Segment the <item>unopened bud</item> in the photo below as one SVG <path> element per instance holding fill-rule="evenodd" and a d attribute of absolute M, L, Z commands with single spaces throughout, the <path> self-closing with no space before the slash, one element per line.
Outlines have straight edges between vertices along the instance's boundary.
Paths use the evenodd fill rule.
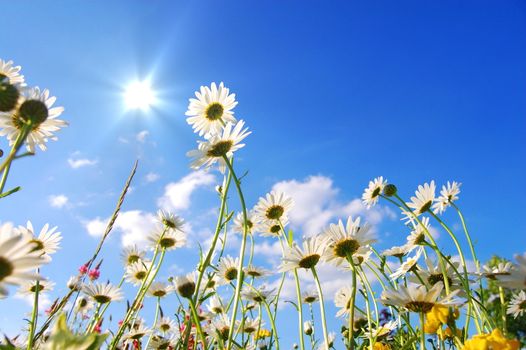
<path fill-rule="evenodd" d="M 395 185 L 391 184 L 387 184 L 384 188 L 384 190 L 383 191 L 385 196 L 389 197 L 394 196 L 397 192 L 397 188 Z"/>

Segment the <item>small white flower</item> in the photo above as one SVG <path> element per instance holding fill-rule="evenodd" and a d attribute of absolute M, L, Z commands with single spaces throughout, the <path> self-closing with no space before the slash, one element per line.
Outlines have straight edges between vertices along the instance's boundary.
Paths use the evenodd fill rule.
<path fill-rule="evenodd" d="M 515 259 L 517 260 L 517 264 L 514 264 L 509 274 L 507 275 L 502 274 L 496 276 L 502 286 L 507 288 L 514 289 L 526 289 L 526 252 L 522 255 L 515 255 Z"/>
<path fill-rule="evenodd" d="M 282 259 L 282 263 L 279 268 L 280 272 L 290 271 L 299 268 L 310 269 L 315 267 L 323 255 L 326 248 L 326 238 L 321 236 L 315 236 L 304 239 L 301 247 L 295 243 L 290 247 L 285 249 L 283 258 Z"/>
<path fill-rule="evenodd" d="M 168 317 L 161 317 L 157 322 L 155 326 L 155 328 L 164 334 L 170 333 L 178 330 L 177 326 L 174 320 L 173 320 Z"/>
<path fill-rule="evenodd" d="M 250 235 L 256 232 L 260 232 L 261 223 L 260 222 L 260 218 L 256 215 L 254 211 L 247 211 L 247 230 Z M 243 213 L 241 212 L 236 215 L 232 228 L 232 232 L 236 233 L 243 234 L 244 226 L 244 222 Z"/>
<path fill-rule="evenodd" d="M 407 287 L 403 286 L 399 286 L 398 290 L 383 290 L 380 301 L 385 305 L 392 306 L 399 306 L 413 312 L 421 312 L 425 313 L 430 311 L 434 305 L 452 306 L 460 304 L 460 301 L 453 299 L 457 292 L 456 290 L 444 298 L 440 298 L 440 295 L 444 287 L 443 283 L 436 283 L 429 291 L 425 285 L 419 285 L 409 284 Z"/>
<path fill-rule="evenodd" d="M 390 248 L 383 251 L 381 255 L 388 256 L 393 256 L 399 258 L 401 258 L 405 256 L 411 252 L 416 246 L 408 244 L 405 244 L 401 246 L 394 246 Z"/>
<path fill-rule="evenodd" d="M 524 290 L 521 290 L 518 294 L 514 295 L 508 306 L 507 313 L 513 315 L 515 319 L 516 318 L 523 315 L 526 311 L 526 294 Z"/>
<path fill-rule="evenodd" d="M 380 196 L 384 188 L 387 184 L 387 180 L 384 180 L 383 177 L 378 177 L 371 181 L 370 180 L 368 187 L 364 191 L 362 198 L 363 204 L 369 209 L 377 203 Z"/>
<path fill-rule="evenodd" d="M 146 253 L 144 250 L 140 250 L 134 243 L 134 245 L 127 247 L 124 248 L 121 254 L 121 257 L 123 261 L 126 266 L 144 260 Z"/>
<path fill-rule="evenodd" d="M 226 256 L 221 258 L 218 265 L 218 269 L 217 273 L 219 280 L 221 284 L 227 284 L 237 279 L 238 272 L 239 258 L 234 258 L 230 256 Z"/>
<path fill-rule="evenodd" d="M 39 280 L 41 281 L 27 281 L 21 285 L 18 291 L 19 296 L 20 295 L 33 295 L 38 290 L 39 294 L 43 294 L 52 291 L 55 285 L 55 283 L 51 281 L 45 280 Z M 38 286 L 37 287 L 37 282 L 38 282 Z"/>
<path fill-rule="evenodd" d="M 35 245 L 35 250 L 43 254 L 50 255 L 54 253 L 59 249 L 62 238 L 60 232 L 56 232 L 57 228 L 56 226 L 50 229 L 49 228 L 49 224 L 45 224 L 38 235 L 38 236 L 35 235 L 35 231 L 31 222 L 28 221 L 25 228 L 24 226 L 18 226 L 18 231 L 31 243 Z"/>
<path fill-rule="evenodd" d="M 400 277 L 405 275 L 415 267 L 417 263 L 420 258 L 423 251 L 423 249 L 419 249 L 413 257 L 408 257 L 395 272 L 390 275 L 391 280 L 395 280 Z"/>
<path fill-rule="evenodd" d="M 208 305 L 207 307 L 210 312 L 216 314 L 221 314 L 225 312 L 225 308 L 221 299 L 217 294 L 214 294 L 209 300 Z"/>
<path fill-rule="evenodd" d="M 411 197 L 411 202 L 407 203 L 408 207 L 412 209 L 417 216 L 424 213 L 429 210 L 432 206 L 435 200 L 435 190 L 436 188 L 434 180 L 429 183 L 425 183 L 423 186 L 419 184 L 417 191 L 415 191 L 415 196 Z"/>
<path fill-rule="evenodd" d="M 141 285 L 146 278 L 152 262 L 146 262 L 140 261 L 131 264 L 126 267 L 125 278 L 127 282 L 131 283 L 136 286 Z"/>
<path fill-rule="evenodd" d="M 8 61 L 3 61 L 5 60 L 0 59 L 0 83 L 6 80 L 9 84 L 16 85 L 24 85 L 24 76 L 20 74 L 21 66 L 13 66 L 14 62 L 12 60 Z"/>
<path fill-rule="evenodd" d="M 285 194 L 281 192 L 272 191 L 272 192 L 267 194 L 266 196 L 259 199 L 257 204 L 254 209 L 256 213 L 261 219 L 263 221 L 269 220 L 273 221 L 276 220 L 280 220 L 284 217 L 286 217 L 288 213 L 292 208 L 294 204 L 293 199 Z"/>
<path fill-rule="evenodd" d="M 182 297 L 187 298 L 191 298 L 195 292 L 197 276 L 195 272 L 191 272 L 186 275 L 176 277 L 174 281 L 175 286 L 177 291 Z"/>
<path fill-rule="evenodd" d="M 149 296 L 159 298 L 163 298 L 170 294 L 174 291 L 174 286 L 163 282 L 160 282 L 156 281 L 158 282 L 153 282 L 150 286 L 147 292 Z"/>
<path fill-rule="evenodd" d="M 121 288 L 115 286 L 109 283 L 98 283 L 94 284 L 87 284 L 83 286 L 83 292 L 87 295 L 93 298 L 94 301 L 100 304 L 105 304 L 114 301 L 119 301 L 123 299 L 123 293 Z"/>
<path fill-rule="evenodd" d="M 442 214 L 448 206 L 450 206 L 454 201 L 458 200 L 458 195 L 460 192 L 460 188 L 461 184 L 454 181 L 451 184 L 448 180 L 447 184 L 442 187 L 441 191 L 436 203 L 432 207 L 434 213 Z"/>
<path fill-rule="evenodd" d="M 147 238 L 150 244 L 150 246 L 153 250 L 158 245 L 163 249 L 167 250 L 167 251 L 176 249 L 185 245 L 187 241 L 187 237 L 185 233 L 179 230 L 167 229 L 157 229 L 150 234 Z"/>

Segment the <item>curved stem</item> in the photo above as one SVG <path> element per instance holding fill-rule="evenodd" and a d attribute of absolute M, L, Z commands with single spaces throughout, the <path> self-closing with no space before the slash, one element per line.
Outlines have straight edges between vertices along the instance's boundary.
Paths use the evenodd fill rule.
<path fill-rule="evenodd" d="M 157 297 L 156 308 L 153 324 L 153 326 L 154 328 L 157 323 L 159 314 L 160 306 L 160 297 Z M 147 350 L 152 337 L 152 334 L 150 334 L 144 348 Z"/>
<path fill-rule="evenodd" d="M 33 347 L 32 348 L 33 342 L 33 338 L 37 324 L 38 316 L 38 309 L 39 293 L 40 289 L 39 286 L 39 282 L 37 279 L 35 286 L 34 298 L 33 305 L 32 315 L 30 323 L 30 329 L 28 339 L 27 350 L 31 350 Z"/>
<path fill-rule="evenodd" d="M 326 319 L 324 301 L 323 294 L 321 286 L 315 267 L 312 267 L 311 270 L 313 274 L 315 282 L 317 287 L 320 300 L 319 302 L 320 306 L 320 310 L 322 322 L 322 329 L 324 337 L 325 344 L 326 346 L 326 350 L 329 350 L 329 339 L 327 330 Z"/>

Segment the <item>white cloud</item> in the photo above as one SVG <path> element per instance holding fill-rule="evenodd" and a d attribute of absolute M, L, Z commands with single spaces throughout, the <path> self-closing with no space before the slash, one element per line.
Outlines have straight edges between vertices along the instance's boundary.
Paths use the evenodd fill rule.
<path fill-rule="evenodd" d="M 43 293 L 38 295 L 38 308 L 39 312 L 45 312 L 51 305 L 51 300 L 48 294 L 47 293 Z M 27 305 L 32 307 L 34 304 L 34 297 L 31 295 L 24 295 L 16 293 L 14 296 L 17 299 L 23 300 Z"/>
<path fill-rule="evenodd" d="M 156 173 L 152 172 L 149 172 L 145 177 L 146 182 L 151 183 L 157 181 L 160 177 L 160 175 Z"/>
<path fill-rule="evenodd" d="M 68 161 L 68 163 L 71 168 L 76 169 L 87 166 L 93 166 L 97 164 L 98 162 L 99 161 L 94 159 L 92 160 L 85 158 L 76 158 L 78 159 L 69 158 Z"/>
<path fill-rule="evenodd" d="M 49 203 L 52 207 L 57 208 L 61 208 L 65 206 L 69 201 L 68 197 L 62 194 L 58 194 L 60 195 L 50 195 L 48 198 Z"/>
<path fill-rule="evenodd" d="M 128 144 L 129 143 L 128 139 L 127 139 L 123 137 L 118 137 L 118 141 L 124 144 Z"/>
<path fill-rule="evenodd" d="M 165 190 L 163 196 L 157 200 L 158 206 L 166 210 L 175 211 L 188 208 L 190 204 L 190 199 L 192 192 L 201 187 L 209 186 L 215 182 L 215 176 L 202 170 L 200 171 L 193 172 L 179 180 L 180 181 L 170 183 L 165 186 Z"/>
<path fill-rule="evenodd" d="M 330 178 L 319 175 L 317 176 L 310 176 L 303 181 L 294 180 L 282 181 L 275 184 L 271 189 L 286 193 L 294 199 L 295 204 L 289 216 L 291 224 L 295 229 L 300 229 L 303 234 L 310 236 L 321 232 L 330 222 L 340 218 L 345 219 L 349 216 L 363 216 L 370 224 L 379 224 L 385 217 L 394 218 L 395 214 L 389 209 L 385 207 L 377 206 L 369 210 L 364 207 L 360 199 L 356 198 L 350 201 L 341 203 L 338 199 L 339 189 L 333 186 L 333 182 Z"/>
<path fill-rule="evenodd" d="M 143 130 L 136 134 L 136 140 L 140 142 L 140 143 L 144 143 L 145 142 L 148 135 L 149 135 L 149 131 L 145 130 Z"/>
<path fill-rule="evenodd" d="M 109 234 L 119 233 L 121 236 L 121 241 L 123 246 L 129 246 L 135 244 L 140 245 L 145 243 L 147 235 L 154 229 L 157 222 L 156 215 L 151 213 L 145 212 L 138 210 L 131 210 L 129 211 L 121 211 L 114 225 L 113 232 Z M 109 218 L 103 219 L 98 217 L 83 223 L 88 233 L 93 236 L 102 236 L 106 228 Z"/>

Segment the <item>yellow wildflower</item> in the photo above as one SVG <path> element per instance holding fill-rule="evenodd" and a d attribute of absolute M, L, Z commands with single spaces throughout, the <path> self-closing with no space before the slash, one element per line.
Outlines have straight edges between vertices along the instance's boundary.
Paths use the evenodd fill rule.
<path fill-rule="evenodd" d="M 481 334 L 473 336 L 470 340 L 466 341 L 462 350 L 519 350 L 520 344 L 519 340 L 509 340 L 503 336 L 499 329 L 495 329 L 491 334 Z"/>
<path fill-rule="evenodd" d="M 256 339 L 261 339 L 272 336 L 271 335 L 271 332 L 269 330 L 265 329 L 260 329 L 256 336 Z"/>
<path fill-rule="evenodd" d="M 391 350 L 391 347 L 387 344 L 385 344 L 381 342 L 375 342 L 373 348 L 375 350 Z"/>

